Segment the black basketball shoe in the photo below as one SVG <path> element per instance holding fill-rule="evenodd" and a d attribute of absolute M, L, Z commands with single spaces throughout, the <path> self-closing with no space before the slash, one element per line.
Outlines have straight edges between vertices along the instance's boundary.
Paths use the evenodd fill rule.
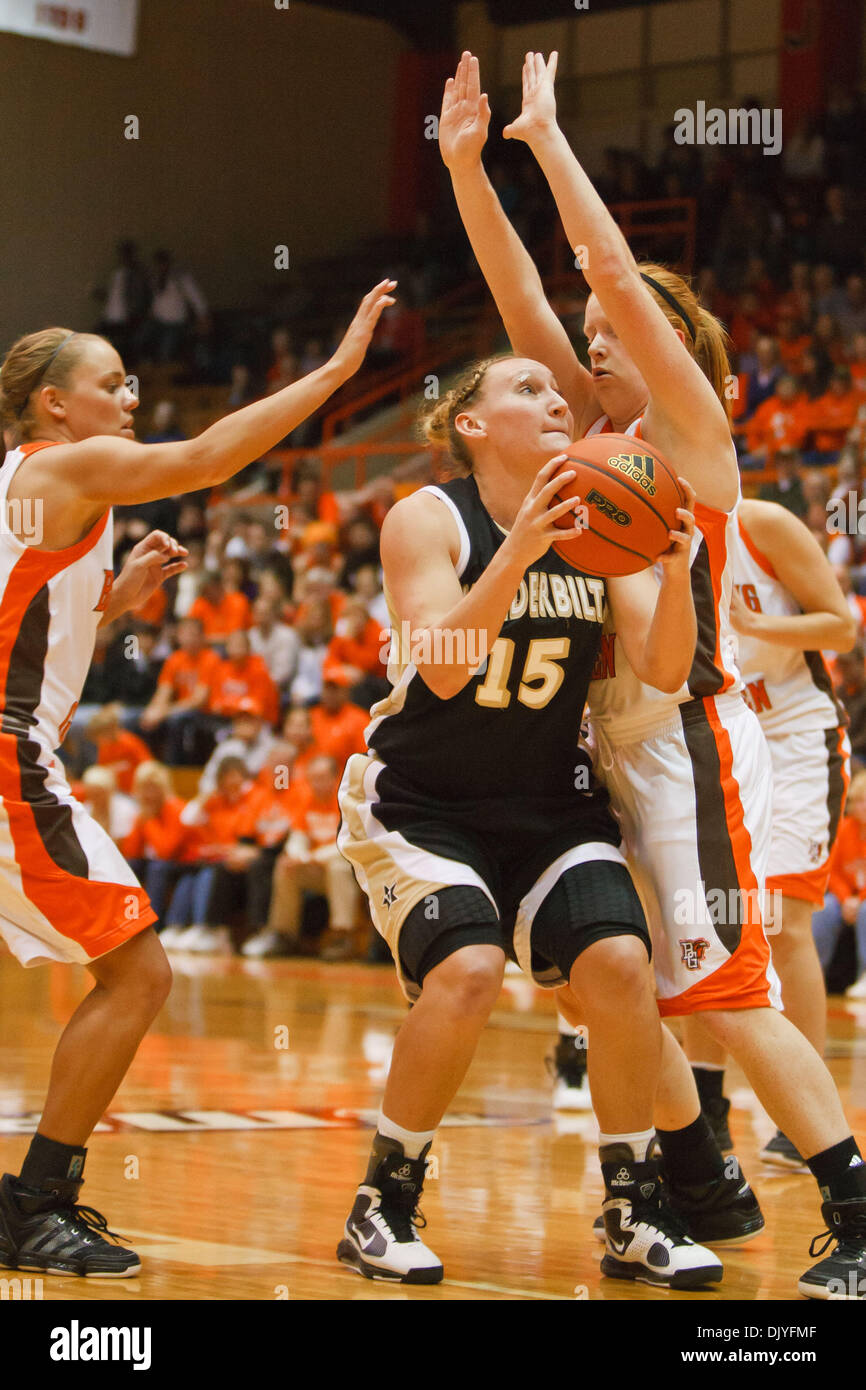
<path fill-rule="evenodd" d="M 836 1248 L 803 1275 L 798 1284 L 798 1292 L 809 1298 L 832 1300 L 866 1300 L 866 1198 L 856 1198 L 836 1202 L 830 1201 L 822 1203 L 822 1213 L 828 1229 L 811 1241 L 810 1254 L 813 1258 L 823 1254 L 833 1240 L 837 1242 Z M 826 1239 L 819 1249 L 814 1248 L 824 1235 Z"/>
<path fill-rule="evenodd" d="M 353 1207 L 345 1226 L 345 1233 L 337 1248 L 337 1258 L 367 1278 L 417 1284 L 432 1284 L 442 1281 L 444 1270 L 439 1258 L 420 1240 L 417 1228 L 426 1225 L 418 1206 L 424 1181 L 429 1143 L 417 1160 L 406 1159 L 401 1142 L 377 1134 L 374 1141 L 373 1154 L 365 1183 L 359 1187 Z"/>
<path fill-rule="evenodd" d="M 638 1281 L 679 1289 L 699 1288 L 722 1280 L 723 1266 L 711 1251 L 696 1243 L 686 1234 L 679 1219 L 667 1204 L 656 1159 L 638 1163 L 627 1153 L 621 1162 L 604 1160 L 602 1167 L 607 1195 L 603 1207 L 606 1252 L 601 1263 L 601 1272 L 609 1277 Z"/>
<path fill-rule="evenodd" d="M 50 1179 L 36 1187 L 26 1186 L 7 1173 L 0 1181 L 0 1267 L 35 1273 L 86 1277 L 117 1278 L 132 1277 L 140 1272 L 141 1264 L 137 1254 L 114 1243 L 123 1238 L 108 1229 L 105 1217 L 91 1208 L 76 1204 L 82 1181 Z"/>
<path fill-rule="evenodd" d="M 775 1133 L 762 1149 L 759 1155 L 763 1161 L 786 1170 L 808 1174 L 809 1170 L 805 1160 L 791 1140 L 781 1131 L 777 1129 Z"/>
<path fill-rule="evenodd" d="M 674 1184 L 663 1172 L 668 1204 L 688 1235 L 696 1242 L 713 1246 L 743 1244 L 757 1236 L 764 1228 L 765 1222 L 756 1196 L 737 1166 L 730 1177 L 727 1170 L 734 1165 L 728 1160 L 724 1173 L 711 1182 L 693 1185 Z"/>

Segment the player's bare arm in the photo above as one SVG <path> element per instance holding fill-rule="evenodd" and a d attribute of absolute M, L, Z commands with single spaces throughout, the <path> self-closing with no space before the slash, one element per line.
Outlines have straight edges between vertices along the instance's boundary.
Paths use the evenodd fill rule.
<path fill-rule="evenodd" d="M 50 550 L 74 543 L 110 505 L 132 505 L 220 484 L 273 447 L 320 406 L 359 369 L 382 311 L 394 302 L 390 294 L 396 282 L 385 279 L 364 297 L 338 348 L 328 362 L 281 391 L 238 410 L 215 423 L 194 440 L 148 445 L 127 438 L 103 435 L 64 443 L 64 390 L 54 386 L 43 387 L 44 402 L 56 424 L 59 449 L 37 451 L 22 464 L 9 488 L 9 498 L 43 498 L 44 520 L 43 545 Z"/>
<path fill-rule="evenodd" d="M 670 532 L 671 547 L 661 558 L 661 585 L 657 584 L 649 569 L 634 575 L 608 579 L 607 586 L 615 628 L 630 665 L 639 679 L 667 693 L 676 693 L 687 679 L 693 663 L 697 637 L 697 622 L 690 579 L 689 558 L 695 523 L 693 510 L 695 495 L 687 480 L 681 477 L 688 507 L 676 509 L 680 528 Z"/>
<path fill-rule="evenodd" d="M 731 622 L 738 632 L 775 644 L 805 651 L 850 651 L 855 644 L 857 633 L 856 623 L 840 586 L 825 555 L 807 527 L 787 509 L 775 503 L 749 499 L 742 501 L 739 514 L 752 539 L 771 564 L 779 581 L 802 609 L 802 614 L 786 616 L 753 611 L 735 589 L 731 605 Z"/>
<path fill-rule="evenodd" d="M 454 77 L 446 81 L 439 127 L 439 149 L 448 169 L 463 224 L 482 273 L 493 296 L 514 353 L 546 363 L 557 378 L 574 417 L 579 435 L 602 413 L 594 392 L 592 377 L 579 360 L 566 331 L 547 300 L 537 268 L 506 215 L 483 166 L 481 155 L 488 133 L 490 110 L 487 95 L 481 92 L 478 59 L 464 51 Z"/>
<path fill-rule="evenodd" d="M 644 414 L 643 433 L 693 485 L 702 503 L 730 511 L 737 499 L 738 471 L 727 416 L 711 384 L 646 287 L 628 245 L 557 124 L 554 85 L 557 57 L 555 52 L 546 64 L 541 54 L 528 53 L 523 70 L 523 106 L 520 117 L 504 130 L 505 137 L 526 141 L 538 161 L 554 196 L 571 247 L 584 246 L 584 275 L 624 347 L 645 380 L 650 398 Z"/>
<path fill-rule="evenodd" d="M 413 632 L 445 633 L 476 632 L 481 650 L 490 650 L 498 636 L 527 567 L 546 552 L 553 540 L 581 534 L 579 527 L 558 530 L 555 521 L 573 511 L 579 499 L 573 497 L 549 506 L 555 494 L 575 476 L 572 469 L 555 475 L 560 465 L 557 458 L 542 466 L 507 537 L 475 585 L 464 596 L 456 568 L 460 546 L 456 524 L 444 505 L 432 495 L 419 493 L 398 502 L 387 515 L 382 529 L 381 552 L 386 583 L 394 604 L 398 623 L 408 621 Z M 474 675 L 477 667 L 458 662 L 421 665 L 418 671 L 431 691 L 442 699 L 456 695 Z M 459 651 L 459 644 L 433 644 L 433 650 Z"/>

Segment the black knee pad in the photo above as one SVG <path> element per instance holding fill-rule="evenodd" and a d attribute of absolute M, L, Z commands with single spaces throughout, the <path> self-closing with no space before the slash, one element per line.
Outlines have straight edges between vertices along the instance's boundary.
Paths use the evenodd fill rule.
<path fill-rule="evenodd" d="M 502 928 L 494 908 L 482 889 L 466 885 L 455 885 L 438 890 L 419 902 L 409 913 L 403 923 L 399 939 L 399 956 L 404 973 L 418 985 L 423 985 L 424 978 L 433 968 L 458 950 L 467 945 L 490 944 L 506 949 Z"/>
<path fill-rule="evenodd" d="M 594 860 L 584 864 L 572 866 L 561 875 L 541 905 L 532 924 L 531 941 L 533 951 L 558 967 L 567 981 L 575 961 L 588 946 L 604 938 L 631 934 L 642 940 L 651 959 L 651 943 L 645 916 L 631 876 L 625 865 L 605 860 Z"/>

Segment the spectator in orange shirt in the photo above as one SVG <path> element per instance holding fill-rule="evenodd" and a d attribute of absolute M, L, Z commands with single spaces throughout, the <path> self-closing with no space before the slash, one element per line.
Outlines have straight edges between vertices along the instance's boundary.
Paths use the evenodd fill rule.
<path fill-rule="evenodd" d="M 866 395 L 866 332 L 862 332 L 855 335 L 849 349 L 848 364 L 854 387 L 861 395 Z"/>
<path fill-rule="evenodd" d="M 292 944 L 285 935 L 268 926 L 275 863 L 292 830 L 293 820 L 305 798 L 308 785 L 296 768 L 296 747 L 285 738 L 274 743 L 266 763 L 256 780 L 256 790 L 251 813 L 251 821 L 256 840 L 261 847 L 261 856 L 257 863 L 256 889 L 247 904 L 248 916 L 258 929 L 244 942 L 240 953 L 249 958 L 273 958 L 291 954 Z"/>
<path fill-rule="evenodd" d="M 131 829 L 120 843 L 121 850 L 143 883 L 162 925 L 169 893 L 183 872 L 183 866 L 196 862 L 198 846 L 198 831 L 182 822 L 181 816 L 186 803 L 179 797 L 173 795 L 170 774 L 164 766 L 153 760 L 138 765 L 133 780 L 133 790 L 137 807 L 137 816 Z"/>
<path fill-rule="evenodd" d="M 160 586 L 138 607 L 132 610 L 136 619 L 141 622 L 158 627 L 166 618 L 168 607 L 168 596 L 164 586 Z"/>
<path fill-rule="evenodd" d="M 365 751 L 364 731 L 370 721 L 368 712 L 349 702 L 346 678 L 333 676 L 323 682 L 321 703 L 310 710 L 312 732 L 317 747 L 325 754 L 334 759 L 341 774 L 346 761 L 352 754 Z"/>
<path fill-rule="evenodd" d="M 274 748 L 266 766 L 238 804 L 242 809 L 231 825 L 236 840 L 221 857 L 215 871 L 204 919 L 204 929 L 191 948 L 199 951 L 212 950 L 231 942 L 231 923 L 239 919 L 244 931 L 252 929 L 257 937 L 269 914 L 274 864 L 291 829 L 299 798 L 299 787 L 291 783 L 291 759 L 294 751 L 284 743 Z M 224 759 L 221 768 L 222 772 L 228 760 Z"/>
<path fill-rule="evenodd" d="M 294 749 L 294 757 L 292 767 L 294 778 L 304 778 L 308 763 L 323 751 L 316 745 L 312 729 L 311 711 L 309 707 L 299 706 L 287 710 L 283 726 L 283 737 Z"/>
<path fill-rule="evenodd" d="M 850 369 L 844 366 L 839 366 L 834 369 L 828 390 L 812 402 L 810 408 L 810 421 L 813 449 L 803 457 L 807 463 L 830 463 L 835 461 L 846 440 L 847 434 L 854 425 L 861 399 L 852 384 Z"/>
<path fill-rule="evenodd" d="M 784 371 L 798 376 L 803 368 L 803 359 L 813 340 L 793 308 L 784 306 L 779 310 L 777 336 L 779 355 Z"/>
<path fill-rule="evenodd" d="M 363 600 L 351 596 L 347 601 L 327 650 L 322 670 L 323 681 L 341 681 L 349 688 L 349 698 L 360 707 L 368 707 L 388 693 L 386 666 L 382 660 L 383 641 L 379 624 L 369 616 Z"/>
<path fill-rule="evenodd" d="M 199 619 L 187 617 L 177 627 L 179 649 L 167 658 L 160 673 L 156 694 L 140 716 L 139 725 L 161 752 L 163 760 L 173 765 L 204 763 L 213 747 L 213 738 L 204 710 L 209 698 L 211 681 L 220 661 L 218 654 L 205 646 L 203 625 Z"/>
<path fill-rule="evenodd" d="M 268 725 L 275 725 L 279 717 L 279 693 L 262 657 L 251 653 L 249 634 L 241 629 L 229 634 L 226 641 L 226 658 L 219 663 L 211 678 L 208 708 L 210 713 L 224 719 L 231 719 L 240 709 L 243 701 L 252 699 Z"/>
<path fill-rule="evenodd" d="M 307 514 L 308 519 L 331 523 L 338 527 L 340 520 L 340 508 L 335 492 L 323 489 L 320 479 L 314 470 L 306 466 L 298 472 L 296 480 L 296 502 Z"/>
<path fill-rule="evenodd" d="M 239 758 L 229 755 L 222 759 L 217 771 L 217 791 L 208 797 L 197 796 L 184 809 L 181 818 L 184 825 L 196 829 L 199 835 L 197 855 L 199 867 L 183 875 L 175 890 L 166 918 L 167 924 L 179 928 L 164 944 L 171 948 L 207 954 L 232 954 L 231 932 L 225 922 L 219 897 L 226 880 L 217 872 L 222 865 L 229 869 L 245 868 L 243 849 L 255 837 L 251 835 L 251 819 L 255 805 L 255 783 L 249 778 L 244 762 Z"/>
<path fill-rule="evenodd" d="M 800 391 L 793 376 L 786 374 L 779 378 L 775 393 L 762 403 L 746 426 L 746 438 L 748 453 L 742 460 L 742 467 L 761 466 L 770 461 L 779 449 L 785 447 L 799 449 L 806 437 L 810 418 L 808 402 Z"/>
<path fill-rule="evenodd" d="M 206 574 L 201 582 L 198 596 L 190 607 L 188 617 L 201 619 L 206 642 L 212 645 L 225 643 L 229 633 L 251 627 L 252 615 L 249 601 L 244 594 L 236 590 L 227 590 L 220 575 Z"/>
<path fill-rule="evenodd" d="M 866 772 L 860 771 L 851 781 L 848 799 L 848 814 L 843 818 L 831 856 L 829 887 L 823 906 L 813 917 L 813 932 L 819 957 L 825 974 L 832 960 L 840 934 L 845 927 L 853 928 L 856 942 L 857 978 L 847 992 L 847 997 L 866 1000 Z"/>
<path fill-rule="evenodd" d="M 328 900 L 329 918 L 329 939 L 323 944 L 322 959 L 342 961 L 351 957 L 354 947 L 354 932 L 360 905 L 360 896 L 353 870 L 337 849 L 336 838 L 341 816 L 337 800 L 338 771 L 335 761 L 328 757 L 317 757 L 308 768 L 308 786 L 302 789 L 294 816 L 292 832 L 275 865 L 269 926 L 272 931 L 279 932 L 291 943 L 296 942 L 300 931 L 303 891 L 324 893 Z"/>
<path fill-rule="evenodd" d="M 121 727 L 121 705 L 112 702 L 93 715 L 87 726 L 87 736 L 95 742 L 97 749 L 97 765 L 112 769 L 118 791 L 128 795 L 132 789 L 134 773 L 138 765 L 151 759 L 151 751 L 145 742 L 135 734 Z"/>

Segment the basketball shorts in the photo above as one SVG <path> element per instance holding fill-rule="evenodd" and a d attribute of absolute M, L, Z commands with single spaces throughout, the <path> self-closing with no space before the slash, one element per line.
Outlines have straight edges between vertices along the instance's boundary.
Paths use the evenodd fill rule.
<path fill-rule="evenodd" d="M 701 1011 L 781 1005 L 780 991 L 763 926 L 763 886 L 768 858 L 772 808 L 772 774 L 769 750 L 758 720 L 739 697 L 690 701 L 681 707 L 675 719 L 638 742 L 613 745 L 596 730 L 599 767 L 621 821 L 625 850 L 649 921 L 660 1013 L 666 1017 Z"/>
<path fill-rule="evenodd" d="M 773 819 L 768 867 L 767 890 L 819 905 L 823 903 L 829 879 L 829 859 L 844 806 L 849 781 L 850 743 L 844 728 L 832 727 L 827 729 L 801 730 L 767 736 L 773 770 Z"/>
<path fill-rule="evenodd" d="M 458 804 L 438 802 L 410 787 L 373 755 L 355 754 L 347 762 L 339 792 L 341 822 L 337 843 L 368 899 L 373 922 L 392 950 L 403 990 L 409 999 L 419 998 L 425 974 L 459 948 L 472 944 L 496 944 L 542 987 L 556 988 L 568 982 L 571 965 L 589 944 L 604 937 L 634 934 L 652 951 L 643 911 L 619 846 L 620 834 L 602 787 L 569 804 L 542 798 L 467 800 Z"/>
<path fill-rule="evenodd" d="M 21 786 L 27 772 L 15 736 L 0 732 L 0 764 L 11 771 L 0 786 L 0 815 L 0 934 L 22 965 L 31 966 L 49 962 L 87 963 L 111 951 L 157 920 L 148 898 L 112 839 L 75 798 L 55 760 L 49 769 L 32 761 L 27 781 L 34 789 L 33 800 L 21 801 Z M 23 769 L 20 777 L 12 773 L 13 764 Z"/>

